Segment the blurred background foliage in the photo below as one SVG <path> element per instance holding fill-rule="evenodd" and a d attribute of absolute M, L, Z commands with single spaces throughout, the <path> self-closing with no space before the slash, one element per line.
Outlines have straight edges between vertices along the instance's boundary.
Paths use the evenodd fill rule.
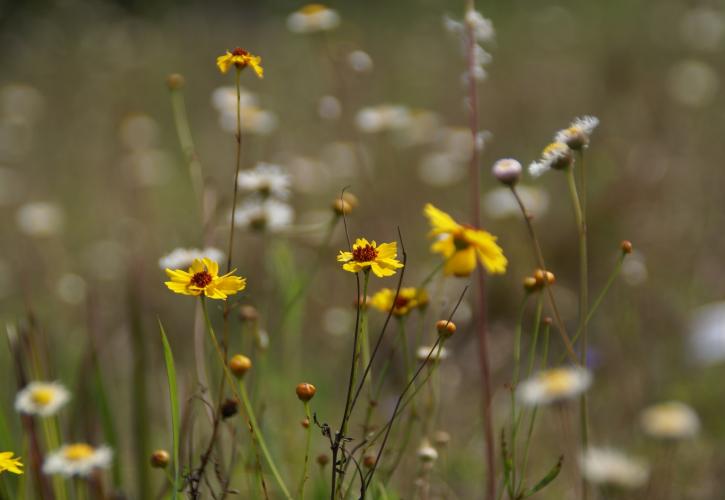
<path fill-rule="evenodd" d="M 282 234 L 240 233 L 234 261 L 250 283 L 243 302 L 258 306 L 271 347 L 256 394 L 279 454 L 292 456 L 303 441 L 298 422 L 303 416 L 292 389 L 300 381 L 314 382 L 319 390 L 314 408 L 323 420 L 338 419 L 353 318 L 354 283 L 333 261 L 345 238 L 339 225 L 329 247 L 320 249 L 333 198 L 348 184 L 361 203 L 348 220 L 352 234 L 391 242 L 400 226 L 409 258 L 407 283 L 419 283 L 438 261 L 429 253 L 422 207 L 429 200 L 464 221 L 468 210 L 466 119 L 460 42 L 444 31 L 443 16 L 462 17 L 463 2 L 422 0 L 336 2 L 341 27 L 325 35 L 295 35 L 284 26 L 287 15 L 301 4 L 289 1 L 56 1 L 0 2 L 0 309 L 3 323 L 26 325 L 31 312 L 45 345 L 47 378 L 63 380 L 74 392 L 74 401 L 63 421 L 64 435 L 109 440 L 102 428 L 90 353 L 98 355 L 115 428 L 124 488 L 132 492 L 142 484 L 161 484 L 161 475 L 143 478 L 149 449 L 170 446 L 163 362 L 155 321 L 163 319 L 176 355 L 186 397 L 193 391 L 192 301 L 167 293 L 157 260 L 176 247 L 214 245 L 224 250 L 233 178 L 234 135 L 223 130 L 211 94 L 234 81 L 215 70 L 214 57 L 238 44 L 263 57 L 264 80 L 245 74 L 242 83 L 277 120 L 271 133 L 244 135 L 243 169 L 262 161 L 285 165 L 293 179 L 294 227 Z M 723 459 L 721 367 L 701 364 L 691 354 L 690 315 L 701 305 L 721 300 L 725 290 L 723 220 L 723 91 L 725 23 L 721 2 L 618 0 L 602 2 L 511 0 L 476 4 L 497 30 L 487 77 L 480 87 L 481 126 L 492 133 L 482 154 L 484 226 L 498 236 L 511 264 L 507 275 L 489 280 L 492 355 L 497 399 L 506 400 L 512 333 L 523 278 L 535 265 L 521 220 L 506 209 L 511 200 L 489 197 L 498 187 L 487 167 L 502 156 L 532 162 L 554 132 L 582 113 L 601 119 L 586 156 L 590 180 L 589 210 L 592 290 L 599 290 L 611 271 L 622 239 L 630 239 L 637 249 L 591 327 L 596 388 L 590 400 L 595 441 L 643 449 L 636 416 L 645 404 L 674 397 L 692 404 L 703 418 L 703 436 L 684 451 L 681 498 L 716 498 Z M 479 418 L 475 337 L 463 327 L 442 370 L 443 396 L 438 425 L 452 433 L 451 453 L 444 477 L 461 498 L 472 498 L 480 483 L 482 443 Z M 555 173 L 525 181 L 539 209 L 535 219 L 566 317 L 576 322 L 576 233 L 563 179 Z M 181 73 L 191 130 L 216 210 L 205 232 L 176 134 L 166 76 Z M 407 106 L 420 121 L 397 133 L 365 134 L 355 124 L 360 108 L 383 103 Z M 279 309 L 286 293 L 312 268 L 320 251 L 322 265 L 291 325 L 280 323 Z M 12 404 L 15 392 L 10 354 L 0 350 L 3 413 L 16 443 L 21 443 Z M 50 203 L 51 221 L 39 233 L 21 214 L 28 203 Z M 467 282 L 450 280 L 433 290 L 434 311 L 444 311 Z M 557 454 L 555 438 L 543 432 L 537 453 L 546 465 Z M 373 60 L 370 71 L 353 71 L 346 58 L 359 49 Z M 324 116 L 319 99 L 334 95 L 340 108 Z M 466 301 L 457 319 L 465 326 L 473 311 Z M 315 454 L 327 450 L 324 441 L 316 436 Z M 410 474 L 400 471 L 397 482 L 404 486 Z"/>

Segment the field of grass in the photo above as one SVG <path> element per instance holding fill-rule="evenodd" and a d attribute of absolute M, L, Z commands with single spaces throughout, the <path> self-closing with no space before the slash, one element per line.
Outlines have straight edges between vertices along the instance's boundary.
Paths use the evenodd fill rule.
<path fill-rule="evenodd" d="M 665 0 L 558 1 L 378 0 L 307 5 L 286 0 L 235 2 L 130 2 L 89 0 L 0 4 L 0 335 L 0 499 L 460 499 L 711 500 L 722 498 L 725 430 L 721 417 L 725 327 L 723 159 L 725 11 L 720 3 Z"/>

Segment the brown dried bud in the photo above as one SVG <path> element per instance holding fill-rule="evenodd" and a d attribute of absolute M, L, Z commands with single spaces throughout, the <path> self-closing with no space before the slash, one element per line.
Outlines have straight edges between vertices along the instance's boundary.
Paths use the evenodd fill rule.
<path fill-rule="evenodd" d="M 296 388 L 296 392 L 297 396 L 301 401 L 306 402 L 312 399 L 316 392 L 316 387 L 309 383 L 299 383 Z"/>
<path fill-rule="evenodd" d="M 451 337 L 455 333 L 457 328 L 455 324 L 451 321 L 447 320 L 440 320 L 436 322 L 436 329 L 439 335 L 445 338 Z"/>
<path fill-rule="evenodd" d="M 167 86 L 171 90 L 177 90 L 183 88 L 185 81 L 184 77 L 180 74 L 176 73 L 171 73 L 173 74 L 168 75 L 166 81 Z"/>
<path fill-rule="evenodd" d="M 323 467 L 329 463 L 330 459 L 330 457 L 326 454 L 322 454 L 318 455 L 316 460 L 318 464 L 322 467 Z"/>
<path fill-rule="evenodd" d="M 542 321 L 543 321 L 544 325 L 549 326 L 553 324 L 553 320 L 551 317 L 547 316 L 545 317 L 544 317 Z"/>
<path fill-rule="evenodd" d="M 246 304 L 239 307 L 239 316 L 240 320 L 252 322 L 258 320 L 259 316 L 257 309 L 253 306 L 248 304 Z"/>
<path fill-rule="evenodd" d="M 242 378 L 245 374 L 248 371 L 252 368 L 252 364 L 251 360 L 247 357 L 241 354 L 235 354 L 230 360 L 228 365 L 231 372 L 238 378 Z"/>
<path fill-rule="evenodd" d="M 170 461 L 170 455 L 166 450 L 160 449 L 153 452 L 150 457 L 150 463 L 152 467 L 157 468 L 163 468 L 167 467 Z"/>
<path fill-rule="evenodd" d="M 225 419 L 229 418 L 237 414 L 239 406 L 239 402 L 235 399 L 228 398 L 222 403 L 220 408 L 221 412 L 222 418 Z"/>
<path fill-rule="evenodd" d="M 631 242 L 627 240 L 625 240 L 621 242 L 621 249 L 624 255 L 625 254 L 631 254 L 633 250 L 633 246 Z"/>
<path fill-rule="evenodd" d="M 363 465 L 367 468 L 371 468 L 375 465 L 376 459 L 375 455 L 367 454 L 363 457 Z"/>

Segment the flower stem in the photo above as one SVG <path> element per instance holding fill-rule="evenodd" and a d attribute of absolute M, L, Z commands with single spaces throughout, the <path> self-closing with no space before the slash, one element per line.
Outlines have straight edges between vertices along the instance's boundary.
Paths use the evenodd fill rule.
<path fill-rule="evenodd" d="M 304 489 L 306 481 L 308 478 L 308 468 L 310 452 L 312 424 L 312 419 L 308 401 L 303 401 L 306 418 L 308 423 L 306 430 L 306 439 L 304 460 L 303 471 L 298 490 L 298 497 L 300 500 L 304 500 Z"/>
<path fill-rule="evenodd" d="M 241 69 L 237 68 L 236 77 L 236 123 L 237 127 L 236 134 L 236 152 L 234 184 L 232 203 L 232 208 L 228 248 L 227 263 L 226 273 L 231 272 L 235 223 L 235 219 L 238 191 L 238 178 L 241 165 L 242 132 L 241 129 L 241 111 L 240 107 L 241 101 L 241 88 L 240 83 Z"/>

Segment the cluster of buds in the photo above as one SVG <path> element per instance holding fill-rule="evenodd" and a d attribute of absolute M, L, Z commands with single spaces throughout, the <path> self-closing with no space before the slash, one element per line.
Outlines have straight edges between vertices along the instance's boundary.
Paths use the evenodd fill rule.
<path fill-rule="evenodd" d="M 448 320 L 440 320 L 436 322 L 436 329 L 440 337 L 444 338 L 448 338 L 452 336 L 456 331 L 457 327 L 452 321 Z"/>
<path fill-rule="evenodd" d="M 547 286 L 553 285 L 556 281 L 555 275 L 551 272 L 546 270 L 538 269 L 534 271 L 533 276 L 528 276 L 524 278 L 523 283 L 524 288 L 529 294 L 540 290 Z"/>

